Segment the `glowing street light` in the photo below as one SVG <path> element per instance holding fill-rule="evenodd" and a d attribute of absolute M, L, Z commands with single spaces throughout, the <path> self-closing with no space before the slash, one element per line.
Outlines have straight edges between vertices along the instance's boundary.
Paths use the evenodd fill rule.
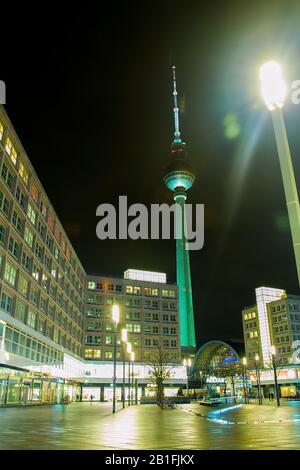
<path fill-rule="evenodd" d="M 242 375 L 243 381 L 244 399 L 245 405 L 247 402 L 248 391 L 247 387 L 246 380 L 247 375 L 246 377 L 247 358 L 245 357 L 242 358 L 243 372 L 243 377 Z"/>
<path fill-rule="evenodd" d="M 116 409 L 116 371 L 117 341 L 117 328 L 119 321 L 120 316 L 119 311 L 119 306 L 115 303 L 112 308 L 112 318 L 114 326 L 114 354 L 113 375 L 113 413 L 115 413 Z"/>
<path fill-rule="evenodd" d="M 261 66 L 260 71 L 261 89 L 261 93 L 266 105 L 269 110 L 273 111 L 277 108 L 282 108 L 283 106 L 286 95 L 286 85 L 283 79 L 282 75 L 282 71 L 280 66 L 277 62 L 273 61 L 269 61 Z"/>
<path fill-rule="evenodd" d="M 258 354 L 256 354 L 255 357 L 255 363 L 256 375 L 257 381 L 258 393 L 259 405 L 263 404 L 262 403 L 261 385 L 260 378 L 259 363 L 259 359 L 260 359 Z"/>
<path fill-rule="evenodd" d="M 299 286 L 300 284 L 300 214 L 298 194 L 295 179 L 288 141 L 284 120 L 282 109 L 286 94 L 286 85 L 283 78 L 280 65 L 274 61 L 269 61 L 261 66 L 260 71 L 261 93 L 267 107 L 271 112 L 279 158 L 283 182 L 286 201 L 296 263 Z"/>

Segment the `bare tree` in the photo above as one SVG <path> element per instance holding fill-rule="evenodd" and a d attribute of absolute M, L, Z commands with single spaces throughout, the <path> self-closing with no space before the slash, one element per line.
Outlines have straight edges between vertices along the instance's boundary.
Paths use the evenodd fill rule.
<path fill-rule="evenodd" d="M 163 409 L 164 401 L 164 381 L 171 377 L 171 373 L 174 368 L 174 356 L 165 349 L 160 346 L 158 346 L 155 353 L 147 356 L 147 362 L 149 363 L 150 367 L 149 377 L 152 383 L 157 386 L 156 396 L 156 400 L 158 405 Z"/>

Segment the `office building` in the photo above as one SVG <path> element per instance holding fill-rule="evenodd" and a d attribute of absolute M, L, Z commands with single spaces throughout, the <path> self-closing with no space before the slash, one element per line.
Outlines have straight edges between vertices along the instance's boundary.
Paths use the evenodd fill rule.
<path fill-rule="evenodd" d="M 250 307 L 243 309 L 242 314 L 243 327 L 245 347 L 248 365 L 254 367 L 255 363 L 255 357 L 259 356 L 259 365 L 267 367 L 271 365 L 272 350 L 275 346 L 276 360 L 279 365 L 286 365 L 295 363 L 294 349 L 295 341 L 300 340 L 300 296 L 289 295 L 283 290 L 264 287 L 256 288 L 256 304 Z"/>
<path fill-rule="evenodd" d="M 180 363 L 180 340 L 178 302 L 178 290 L 176 284 L 166 283 L 166 274 L 128 269 L 122 277 L 98 276 L 88 275 L 86 299 L 87 303 L 85 328 L 86 332 L 85 360 L 111 360 L 113 356 L 113 339 L 112 306 L 116 302 L 120 307 L 120 320 L 119 329 L 126 328 L 129 341 L 134 349 L 136 362 L 147 362 L 147 358 L 159 345 L 169 350 L 170 355 L 176 363 Z M 121 358 L 120 344 L 118 345 L 117 358 Z"/>

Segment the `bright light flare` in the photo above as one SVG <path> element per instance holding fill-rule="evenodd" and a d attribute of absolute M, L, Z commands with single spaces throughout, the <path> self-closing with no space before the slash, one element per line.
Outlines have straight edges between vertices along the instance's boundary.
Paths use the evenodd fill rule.
<path fill-rule="evenodd" d="M 120 314 L 119 311 L 119 307 L 116 303 L 114 306 L 113 304 L 112 311 L 112 316 L 113 322 L 117 324 L 118 323 L 119 323 Z"/>
<path fill-rule="evenodd" d="M 127 329 L 125 328 L 123 328 L 121 332 L 122 337 L 121 335 L 122 342 L 126 343 L 127 341 Z"/>
<path fill-rule="evenodd" d="M 283 106 L 286 94 L 286 85 L 283 79 L 282 75 L 282 71 L 280 66 L 277 62 L 273 61 L 269 61 L 261 66 L 260 70 L 261 92 L 263 98 L 268 109 L 272 111 Z"/>

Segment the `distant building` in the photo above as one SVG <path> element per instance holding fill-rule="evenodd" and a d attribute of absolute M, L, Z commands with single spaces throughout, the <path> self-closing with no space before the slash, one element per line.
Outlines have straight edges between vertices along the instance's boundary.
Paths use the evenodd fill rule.
<path fill-rule="evenodd" d="M 293 342 L 300 339 L 300 296 L 289 295 L 283 290 L 264 287 L 256 288 L 256 298 L 257 302 L 254 306 L 243 309 L 242 315 L 244 338 L 247 360 L 249 366 L 254 366 L 256 354 L 259 356 L 259 363 L 266 366 L 270 365 L 271 359 L 271 348 L 275 346 L 276 358 L 279 364 L 284 365 L 293 364 Z"/>
<path fill-rule="evenodd" d="M 147 362 L 147 356 L 151 355 L 159 345 L 167 349 L 175 362 L 180 362 L 180 341 L 178 299 L 178 289 L 176 284 L 167 283 L 165 274 L 146 271 L 129 270 L 124 273 L 124 277 L 117 277 L 88 275 L 86 299 L 87 303 L 85 327 L 86 332 L 85 359 L 94 361 L 111 360 L 113 356 L 113 341 L 112 304 L 117 303 L 120 307 L 120 328 L 127 328 L 128 341 L 132 343 L 136 360 Z M 122 360 L 120 346 L 118 345 L 117 357 Z"/>

